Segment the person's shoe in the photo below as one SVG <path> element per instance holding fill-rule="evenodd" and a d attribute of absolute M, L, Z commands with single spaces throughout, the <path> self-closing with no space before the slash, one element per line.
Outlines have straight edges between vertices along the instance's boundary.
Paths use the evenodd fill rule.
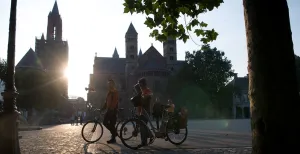
<path fill-rule="evenodd" d="M 116 139 L 114 138 L 110 139 L 112 140 L 107 141 L 108 144 L 116 143 Z"/>

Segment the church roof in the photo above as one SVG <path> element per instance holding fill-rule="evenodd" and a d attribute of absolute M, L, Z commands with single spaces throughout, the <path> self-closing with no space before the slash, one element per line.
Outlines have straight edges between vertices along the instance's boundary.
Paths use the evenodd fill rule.
<path fill-rule="evenodd" d="M 126 33 L 126 35 L 130 34 L 133 35 L 137 35 L 138 34 L 134 27 L 132 23 L 130 23 L 129 27 Z"/>
<path fill-rule="evenodd" d="M 51 13 L 53 14 L 57 14 L 58 16 L 59 12 L 57 2 L 56 0 L 55 2 Z"/>
<path fill-rule="evenodd" d="M 154 46 L 151 46 L 141 57 L 139 60 L 139 66 L 138 70 L 166 70 L 166 63 L 165 59 L 157 50 Z"/>
<path fill-rule="evenodd" d="M 103 73 L 124 73 L 125 71 L 125 65 L 126 63 L 125 58 L 119 58 L 101 57 L 95 57 L 95 69 L 100 72 Z"/>
<path fill-rule="evenodd" d="M 16 66 L 16 68 L 32 68 L 39 69 L 43 70 L 43 67 L 41 62 L 37 55 L 33 50 L 31 47 L 28 51 L 19 62 Z"/>

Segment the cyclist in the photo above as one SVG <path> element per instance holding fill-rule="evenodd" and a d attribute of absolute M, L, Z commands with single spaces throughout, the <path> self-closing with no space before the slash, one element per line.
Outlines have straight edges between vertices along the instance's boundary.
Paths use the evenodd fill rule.
<path fill-rule="evenodd" d="M 105 105 L 102 109 L 107 108 L 107 111 L 105 115 L 104 116 L 103 124 L 111 133 L 111 139 L 108 141 L 107 142 L 108 144 L 113 143 L 117 142 L 116 141 L 115 136 L 116 138 L 116 130 L 115 126 L 117 118 L 117 114 L 118 102 L 119 98 L 117 89 L 115 87 L 115 82 L 111 79 L 109 79 L 108 82 L 108 86 L 109 90 L 107 94 L 106 99 Z"/>
<path fill-rule="evenodd" d="M 148 118 L 145 117 L 145 114 L 147 115 L 149 113 L 150 113 L 150 102 L 152 94 L 151 90 L 147 87 L 147 83 L 145 78 L 140 78 L 142 79 L 139 79 L 138 83 L 140 87 L 141 91 L 141 103 L 139 107 L 138 105 L 138 113 L 141 117 L 141 121 L 142 119 L 147 125 L 148 121 Z M 141 130 L 141 138 L 142 142 L 141 146 L 146 146 L 147 144 L 147 139 L 149 135 L 148 132 L 147 128 L 140 128 Z M 147 114 L 143 112 L 143 108 L 147 111 Z"/>

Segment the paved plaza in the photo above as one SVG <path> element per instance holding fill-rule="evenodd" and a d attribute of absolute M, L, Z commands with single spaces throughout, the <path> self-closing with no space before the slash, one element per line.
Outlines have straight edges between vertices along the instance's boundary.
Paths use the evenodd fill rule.
<path fill-rule="evenodd" d="M 48 153 L 67 154 L 83 153 L 83 154 L 118 153 L 124 153 L 128 154 L 133 153 L 184 153 L 215 154 L 251 154 L 251 143 L 250 120 L 189 120 L 189 132 L 187 140 L 180 146 L 175 146 L 164 140 L 157 138 L 153 144 L 136 151 L 126 148 L 118 138 L 116 144 L 106 144 L 106 142 L 110 136 L 109 132 L 105 128 L 103 137 L 96 143 L 88 144 L 81 138 L 81 130 L 82 126 L 72 126 L 69 124 L 53 126 L 45 126 L 43 130 L 25 131 L 21 131 L 22 139 L 20 139 L 20 143 L 22 154 L 44 154 Z"/>

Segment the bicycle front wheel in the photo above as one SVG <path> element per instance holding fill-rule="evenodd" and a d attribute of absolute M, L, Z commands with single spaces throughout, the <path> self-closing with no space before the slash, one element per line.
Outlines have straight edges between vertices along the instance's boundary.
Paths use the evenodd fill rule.
<path fill-rule="evenodd" d="M 81 132 L 81 134 L 84 140 L 89 143 L 93 143 L 98 141 L 103 135 L 103 128 L 102 124 L 97 121 L 89 121 L 83 125 Z"/>
<path fill-rule="evenodd" d="M 122 141 L 123 145 L 130 149 L 136 150 L 140 148 L 141 146 L 141 136 L 140 128 L 148 129 L 147 125 L 142 121 L 138 119 L 130 119 L 126 121 L 125 121 L 121 127 L 120 134 L 120 140 Z M 135 142 L 135 145 L 131 145 L 129 144 L 133 142 Z"/>
<path fill-rule="evenodd" d="M 132 136 L 125 137 L 125 135 L 128 135 L 126 134 L 128 131 L 128 127 L 130 128 L 134 128 L 134 123 L 132 122 L 128 122 L 128 123 L 123 129 L 123 135 L 124 133 L 123 138 L 125 140 L 127 140 L 132 138 Z M 121 129 L 122 125 L 127 121 L 125 120 L 121 121 L 119 121 L 116 126 L 117 135 L 120 139 Z"/>

